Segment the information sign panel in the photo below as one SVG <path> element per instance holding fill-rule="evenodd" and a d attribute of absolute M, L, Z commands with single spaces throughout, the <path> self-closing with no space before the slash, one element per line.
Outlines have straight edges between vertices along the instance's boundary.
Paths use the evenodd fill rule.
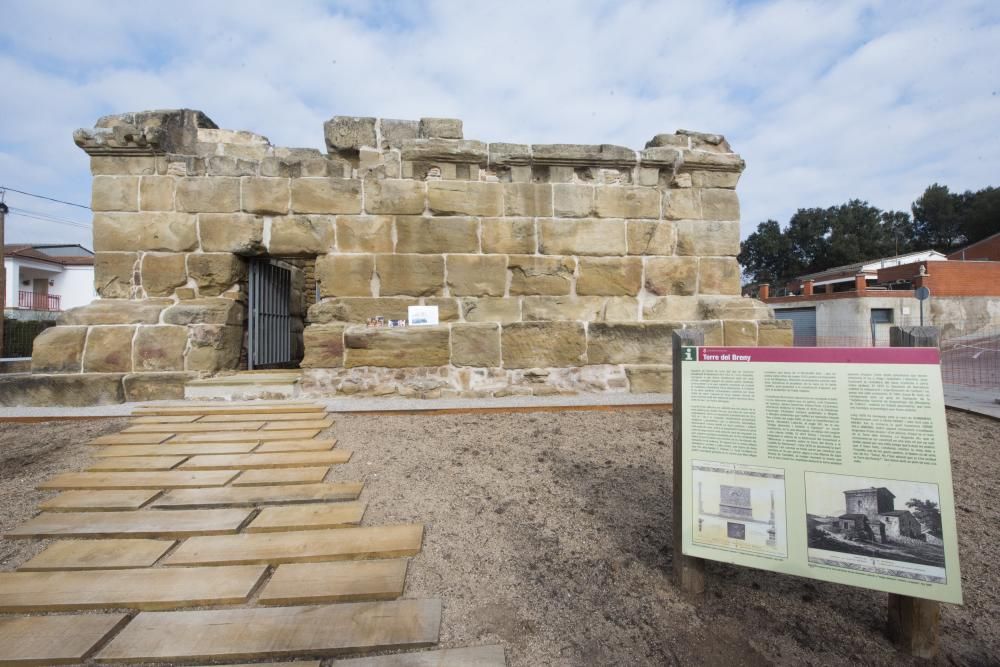
<path fill-rule="evenodd" d="M 962 599 L 950 463 L 938 351 L 932 348 L 782 348 L 686 347 L 682 349 L 682 526 L 683 554 L 915 597 L 961 604 Z"/>

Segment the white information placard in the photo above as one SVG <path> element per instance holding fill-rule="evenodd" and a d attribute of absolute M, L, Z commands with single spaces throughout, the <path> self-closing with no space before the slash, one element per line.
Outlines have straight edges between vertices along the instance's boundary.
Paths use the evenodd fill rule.
<path fill-rule="evenodd" d="M 410 326 L 426 326 L 439 324 L 439 313 L 438 306 L 408 306 L 408 318 Z"/>

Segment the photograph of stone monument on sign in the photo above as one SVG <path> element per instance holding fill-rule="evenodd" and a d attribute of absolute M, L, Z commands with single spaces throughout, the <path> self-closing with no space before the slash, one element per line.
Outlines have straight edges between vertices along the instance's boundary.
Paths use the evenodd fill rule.
<path fill-rule="evenodd" d="M 785 558 L 787 554 L 785 503 L 785 475 L 783 469 L 692 460 L 696 517 L 692 540 L 700 545 L 750 552 L 760 555 Z"/>
<path fill-rule="evenodd" d="M 947 581 L 938 485 L 932 483 L 866 478 L 827 473 L 805 472 L 809 563 L 943 584 Z"/>

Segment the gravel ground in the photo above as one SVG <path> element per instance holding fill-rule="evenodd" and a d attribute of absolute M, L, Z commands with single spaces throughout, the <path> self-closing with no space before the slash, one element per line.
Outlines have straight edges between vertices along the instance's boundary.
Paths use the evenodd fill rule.
<path fill-rule="evenodd" d="M 884 635 L 886 594 L 712 563 L 708 567 L 708 595 L 695 605 L 680 597 L 670 582 L 670 414 L 645 408 L 641 410 L 425 415 L 339 415 L 332 431 L 355 456 L 330 477 L 366 481 L 367 525 L 418 521 L 427 525 L 423 552 L 410 563 L 407 597 L 435 596 L 444 599 L 442 646 L 504 643 L 510 665 L 795 665 L 912 664 L 897 655 Z M 994 534 L 1000 523 L 997 446 L 1000 422 L 949 410 L 948 414 L 966 606 L 943 605 L 941 665 L 997 665 L 1000 661 L 1000 553 Z M 122 419 L 38 424 L 0 424 L 0 531 L 29 518 L 43 493 L 30 490 L 39 481 L 59 471 L 80 469 L 88 461 L 86 439 L 122 428 Z M 0 541 L 0 569 L 13 568 L 39 550 L 39 542 Z"/>

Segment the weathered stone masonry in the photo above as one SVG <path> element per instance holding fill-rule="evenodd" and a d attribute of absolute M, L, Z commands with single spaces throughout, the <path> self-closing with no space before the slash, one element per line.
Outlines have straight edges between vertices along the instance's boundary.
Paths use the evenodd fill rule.
<path fill-rule="evenodd" d="M 710 344 L 787 344 L 791 333 L 759 302 L 739 297 L 739 206 L 735 188 L 744 165 L 722 136 L 683 131 L 655 136 L 641 152 L 612 145 L 525 145 L 465 140 L 459 119 L 398 120 L 336 117 L 325 123 L 326 151 L 274 147 L 259 134 L 218 129 L 202 112 L 185 110 L 121 114 L 102 118 L 93 130 L 78 130 L 74 139 L 91 157 L 98 302 L 71 311 L 37 340 L 31 368 L 35 374 L 78 374 L 73 383 L 98 387 L 88 401 L 177 396 L 188 378 L 238 368 L 246 327 L 246 257 L 314 258 L 320 301 L 308 308 L 303 336 L 306 389 L 319 393 L 400 393 L 406 395 L 545 393 L 564 391 L 669 391 L 670 332 L 679 327 L 700 327 Z M 371 315 L 403 320 L 412 304 L 439 305 L 442 325 L 428 328 L 368 329 L 363 324 Z M 307 303 L 300 290 L 293 301 L 300 307 Z"/>

